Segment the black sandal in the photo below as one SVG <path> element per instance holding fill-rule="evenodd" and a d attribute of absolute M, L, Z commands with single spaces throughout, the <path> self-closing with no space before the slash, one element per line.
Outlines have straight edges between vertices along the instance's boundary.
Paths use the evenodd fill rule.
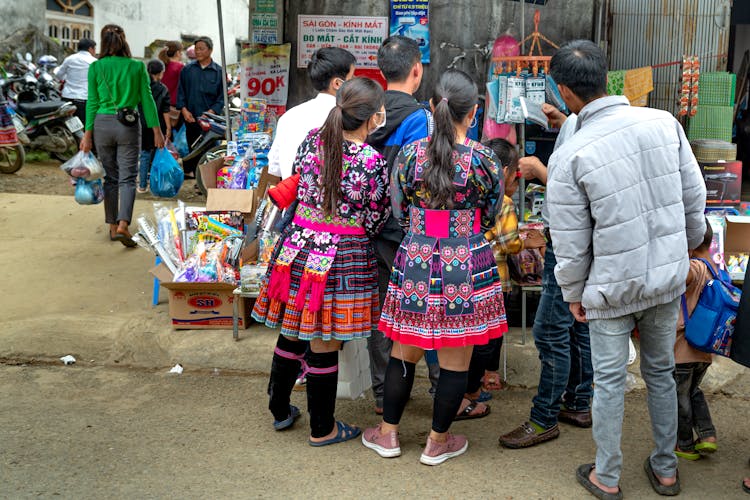
<path fill-rule="evenodd" d="M 657 494 L 664 496 L 675 496 L 679 494 L 681 489 L 680 487 L 679 472 L 676 470 L 676 481 L 673 485 L 667 486 L 661 483 L 659 479 L 654 472 L 650 461 L 650 457 L 647 457 L 644 463 L 644 469 L 650 481 L 652 487 Z"/>
<path fill-rule="evenodd" d="M 578 467 L 576 471 L 576 477 L 578 481 L 587 491 L 600 500 L 622 500 L 623 496 L 622 490 L 618 487 L 618 492 L 614 494 L 605 491 L 592 482 L 589 478 L 591 472 L 595 466 L 594 462 L 589 464 L 583 464 Z"/>
<path fill-rule="evenodd" d="M 477 414 L 471 414 L 477 407 L 479 403 L 476 401 L 469 399 L 469 403 L 453 420 L 456 421 L 474 419 L 481 418 L 485 417 L 490 414 L 492 408 L 488 405 L 485 405 L 486 409 L 484 412 Z"/>

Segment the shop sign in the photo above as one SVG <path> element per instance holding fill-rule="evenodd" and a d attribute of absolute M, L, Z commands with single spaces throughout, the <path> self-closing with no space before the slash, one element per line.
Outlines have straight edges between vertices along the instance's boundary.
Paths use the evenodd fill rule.
<path fill-rule="evenodd" d="M 276 0 L 255 0 L 255 12 L 268 13 L 276 13 Z"/>
<path fill-rule="evenodd" d="M 266 99 L 268 105 L 276 110 L 277 116 L 281 115 L 285 110 L 288 94 L 289 72 L 290 62 L 291 44 L 273 45 L 250 44 L 243 47 L 241 54 L 241 98 L 261 98 Z"/>
<path fill-rule="evenodd" d="M 418 43 L 422 57 L 421 62 L 426 63 L 430 62 L 429 6 L 429 0 L 390 0 L 390 35 L 400 35 L 414 39 Z"/>
<path fill-rule="evenodd" d="M 388 35 L 388 19 L 384 17 L 339 16 L 299 15 L 298 20 L 298 46 L 297 67 L 302 68 L 306 67 L 315 51 L 320 48 L 334 46 L 348 50 L 355 56 L 357 68 L 377 68 L 377 51 L 383 41 Z"/>
<path fill-rule="evenodd" d="M 252 43 L 269 44 L 275 44 L 279 43 L 278 15 L 274 14 L 258 13 L 252 15 Z"/>

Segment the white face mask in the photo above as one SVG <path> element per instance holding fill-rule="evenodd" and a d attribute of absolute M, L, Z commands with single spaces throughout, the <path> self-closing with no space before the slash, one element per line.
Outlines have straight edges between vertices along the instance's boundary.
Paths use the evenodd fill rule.
<path fill-rule="evenodd" d="M 370 133 L 373 133 L 386 125 L 387 119 L 387 117 L 385 111 L 374 113 L 377 115 L 383 114 L 383 119 L 381 123 L 377 125 L 376 126 Z"/>

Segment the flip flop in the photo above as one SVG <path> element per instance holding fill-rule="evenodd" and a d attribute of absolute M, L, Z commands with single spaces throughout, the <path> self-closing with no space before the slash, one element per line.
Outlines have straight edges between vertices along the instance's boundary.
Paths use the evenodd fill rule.
<path fill-rule="evenodd" d="M 583 464 L 578 467 L 576 471 L 576 477 L 578 481 L 587 491 L 600 500 L 620 500 L 624 497 L 622 491 L 618 486 L 618 492 L 614 494 L 606 492 L 592 482 L 589 478 L 590 473 L 594 468 L 595 464 L 592 463 L 588 464 Z"/>
<path fill-rule="evenodd" d="M 490 414 L 491 408 L 490 406 L 486 405 L 486 409 L 484 412 L 477 414 L 471 414 L 476 409 L 478 405 L 478 401 L 470 400 L 469 399 L 470 403 L 454 418 L 454 421 L 482 418 Z"/>
<path fill-rule="evenodd" d="M 361 434 L 361 429 L 355 426 L 351 426 L 340 421 L 336 421 L 337 433 L 333 438 L 319 442 L 308 441 L 310 446 L 316 447 L 320 447 L 343 442 L 353 439 Z"/>
<path fill-rule="evenodd" d="M 655 492 L 663 496 L 677 496 L 680 492 L 680 487 L 679 472 L 676 470 L 676 482 L 670 486 L 663 485 L 655 474 L 650 461 L 650 457 L 647 457 L 644 463 L 644 469 Z"/>
<path fill-rule="evenodd" d="M 293 405 L 289 405 L 290 412 L 289 417 L 283 420 L 279 421 L 274 420 L 273 425 L 275 430 L 280 431 L 288 428 L 292 426 L 294 422 L 300 415 L 300 409 Z"/>
<path fill-rule="evenodd" d="M 697 446 L 694 451 L 680 450 L 675 449 L 674 453 L 678 457 L 688 460 L 693 461 L 699 460 L 701 456 L 697 451 Z"/>
<path fill-rule="evenodd" d="M 741 484 L 744 492 L 750 494 L 750 487 L 749 487 L 746 485 L 744 480 L 742 480 Z"/>
<path fill-rule="evenodd" d="M 118 241 L 122 243 L 125 247 L 129 248 L 133 248 L 137 246 L 136 242 L 126 235 L 121 233 L 117 233 L 114 238 L 110 237 L 113 241 Z"/>
<path fill-rule="evenodd" d="M 695 451 L 702 454 L 706 453 L 707 454 L 711 454 L 717 451 L 718 447 L 717 443 L 713 442 L 705 441 L 698 441 L 694 446 Z"/>

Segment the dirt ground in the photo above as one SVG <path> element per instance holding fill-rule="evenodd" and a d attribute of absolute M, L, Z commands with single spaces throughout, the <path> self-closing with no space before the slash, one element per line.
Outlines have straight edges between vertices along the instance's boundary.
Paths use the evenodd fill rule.
<path fill-rule="evenodd" d="M 594 447 L 589 430 L 564 427 L 558 441 L 527 450 L 503 450 L 497 444 L 497 437 L 526 419 L 538 373 L 538 361 L 533 344 L 520 345 L 518 331 L 508 336 L 508 374 L 515 388 L 496 395 L 487 419 L 455 423 L 454 431 L 467 434 L 471 444 L 467 455 L 432 469 L 417 463 L 430 423 L 431 405 L 424 376 L 419 376 L 402 426 L 403 457 L 385 461 L 355 442 L 315 450 L 307 445 L 307 415 L 289 432 L 275 433 L 271 429 L 265 394 L 270 357 L 277 333 L 258 324 L 242 332 L 240 342 L 233 341 L 230 331 L 172 331 L 164 290 L 159 305 L 151 307 L 153 255 L 141 249 L 126 249 L 108 239 L 101 206 L 88 207 L 75 204 L 66 176 L 55 162 L 27 164 L 18 174 L 0 176 L 0 253 L 5 260 L 0 301 L 0 498 L 60 497 L 67 498 L 280 498 L 372 498 L 376 497 L 507 498 L 589 498 L 573 479 L 575 466 L 593 460 Z M 715 366 L 719 388 L 708 396 L 719 434 L 720 452 L 696 463 L 680 462 L 684 498 L 748 498 L 740 490 L 740 477 L 750 473 L 747 417 L 750 376 Z M 644 392 L 637 390 L 627 394 L 622 488 L 629 498 L 655 498 L 641 467 L 651 447 Z M 339 402 L 337 416 L 362 426 L 377 424 L 370 393 L 363 399 Z M 191 182 L 187 181 L 179 198 L 200 204 Z M 153 197 L 138 196 L 135 213 L 149 210 Z M 75 366 L 62 366 L 57 359 L 69 353 L 79 359 Z M 182 376 L 166 374 L 177 361 L 187 368 Z M 306 409 L 304 393 L 294 393 L 292 403 Z"/>
<path fill-rule="evenodd" d="M 69 195 L 73 198 L 74 188 L 70 183 L 70 177 L 60 169 L 61 162 L 43 157 L 40 161 L 28 161 L 17 173 L 9 175 L 0 175 L 0 192 L 13 193 L 28 193 L 58 195 Z M 178 196 L 180 200 L 194 202 L 205 201 L 205 197 L 196 190 L 194 180 L 186 179 Z M 137 195 L 138 199 L 149 200 L 158 200 L 149 193 Z"/>
<path fill-rule="evenodd" d="M 3 471 L 0 496 L 7 498 L 168 498 L 440 498 L 567 499 L 590 498 L 574 479 L 575 466 L 592 461 L 594 450 L 590 430 L 563 426 L 559 440 L 525 450 L 504 450 L 497 445 L 497 437 L 526 418 L 532 390 L 511 390 L 497 393 L 488 418 L 455 423 L 452 431 L 466 434 L 470 442 L 468 453 L 437 467 L 425 467 L 417 462 L 430 424 L 431 401 L 426 379 L 418 378 L 403 421 L 401 435 L 402 457 L 384 460 L 355 441 L 318 449 L 307 446 L 308 420 L 305 413 L 290 431 L 274 433 L 266 406 L 266 376 L 178 375 L 149 371 L 69 366 L 5 366 L 0 367 L 0 465 Z M 739 478 L 749 473 L 746 426 L 747 400 L 710 396 L 709 401 L 719 432 L 720 452 L 696 462 L 679 461 L 684 498 L 743 499 Z M 623 443 L 624 463 L 621 486 L 627 498 L 656 498 L 641 467 L 651 445 L 644 392 L 636 391 L 627 395 Z M 360 425 L 374 425 L 378 421 L 368 400 L 338 401 L 337 418 Z M 305 411 L 305 393 L 294 392 L 291 401 Z"/>

